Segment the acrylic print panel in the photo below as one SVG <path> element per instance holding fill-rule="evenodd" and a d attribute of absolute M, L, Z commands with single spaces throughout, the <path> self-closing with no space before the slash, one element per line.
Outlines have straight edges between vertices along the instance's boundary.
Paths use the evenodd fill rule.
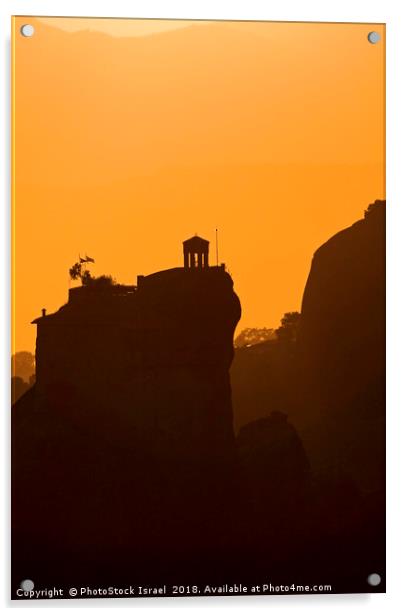
<path fill-rule="evenodd" d="M 13 228 L 12 597 L 18 599 L 212 595 L 385 592 L 384 467 L 385 435 L 384 355 L 385 279 L 384 75 L 385 27 L 380 24 L 293 23 L 14 17 L 13 22 Z"/>

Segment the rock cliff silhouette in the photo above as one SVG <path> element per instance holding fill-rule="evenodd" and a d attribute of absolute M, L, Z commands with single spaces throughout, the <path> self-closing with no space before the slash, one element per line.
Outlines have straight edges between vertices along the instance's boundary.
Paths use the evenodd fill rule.
<path fill-rule="evenodd" d="M 13 409 L 13 577 L 18 582 L 35 572 L 36 583 L 47 584 L 90 580 L 121 583 L 122 577 L 150 580 L 160 576 L 160 584 L 183 570 L 182 559 L 195 552 L 199 555 L 222 551 L 231 523 L 227 515 L 233 495 L 233 464 L 235 453 L 229 370 L 233 355 L 233 333 L 242 311 L 230 277 L 222 266 L 202 269 L 175 268 L 139 278 L 136 288 L 118 285 L 71 288 L 68 303 L 55 313 L 34 320 L 38 328 L 36 355 L 36 385 L 18 400 Z"/>
<path fill-rule="evenodd" d="M 231 371 L 236 425 L 240 428 L 238 440 L 241 473 L 247 476 L 244 498 L 249 510 L 243 517 L 248 520 L 245 559 L 264 560 L 264 549 L 276 562 L 275 572 L 284 571 L 300 578 L 301 570 L 316 578 L 323 574 L 346 591 L 367 591 L 367 577 L 371 571 L 379 572 L 383 580 L 377 590 L 385 591 L 385 577 L 385 202 L 377 201 L 369 206 L 363 219 L 329 239 L 314 255 L 303 298 L 300 323 L 296 342 L 284 347 L 279 341 L 272 341 L 237 350 Z M 296 431 L 285 423 L 274 423 L 269 418 L 275 408 L 285 411 Z M 310 470 L 310 483 L 294 471 L 306 469 L 302 451 L 307 454 Z M 293 469 L 293 488 L 286 489 L 286 470 Z M 292 441 L 296 449 L 286 454 L 284 445 Z M 275 487 L 276 473 L 283 478 L 281 485 Z M 304 449 L 296 447 L 298 433 Z M 275 460 L 275 452 L 282 451 Z"/>
<path fill-rule="evenodd" d="M 348 475 L 364 490 L 374 491 L 384 488 L 385 441 L 385 201 L 377 201 L 366 210 L 364 218 L 334 236 L 316 251 L 304 292 L 298 341 L 298 362 L 301 403 L 294 419 L 301 431 L 313 463 L 326 472 L 335 472 Z"/>

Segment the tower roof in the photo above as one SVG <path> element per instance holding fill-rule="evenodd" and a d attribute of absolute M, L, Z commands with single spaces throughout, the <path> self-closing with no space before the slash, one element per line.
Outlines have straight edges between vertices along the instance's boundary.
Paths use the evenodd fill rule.
<path fill-rule="evenodd" d="M 184 241 L 183 242 L 183 246 L 188 249 L 192 249 L 191 248 L 195 249 L 200 248 L 207 249 L 209 245 L 209 241 L 202 238 L 196 235 L 194 235 L 194 236 Z"/>

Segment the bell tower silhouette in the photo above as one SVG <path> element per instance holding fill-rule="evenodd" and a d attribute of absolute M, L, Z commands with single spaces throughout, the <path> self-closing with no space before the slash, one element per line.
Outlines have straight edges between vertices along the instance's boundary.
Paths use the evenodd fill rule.
<path fill-rule="evenodd" d="M 203 269 L 209 267 L 209 263 L 208 259 L 209 253 L 209 241 L 208 241 L 196 235 L 183 242 L 184 264 L 184 268 L 189 269 Z"/>

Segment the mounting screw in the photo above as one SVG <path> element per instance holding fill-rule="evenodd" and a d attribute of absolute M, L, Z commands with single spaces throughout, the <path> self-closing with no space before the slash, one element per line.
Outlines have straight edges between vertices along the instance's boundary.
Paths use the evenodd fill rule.
<path fill-rule="evenodd" d="M 25 24 L 21 27 L 20 31 L 23 37 L 31 37 L 33 36 L 35 31 L 34 27 L 30 24 Z"/>
<path fill-rule="evenodd" d="M 367 37 L 369 42 L 372 44 L 375 44 L 379 42 L 381 38 L 380 34 L 378 32 L 374 31 L 373 31 L 369 33 Z"/>

